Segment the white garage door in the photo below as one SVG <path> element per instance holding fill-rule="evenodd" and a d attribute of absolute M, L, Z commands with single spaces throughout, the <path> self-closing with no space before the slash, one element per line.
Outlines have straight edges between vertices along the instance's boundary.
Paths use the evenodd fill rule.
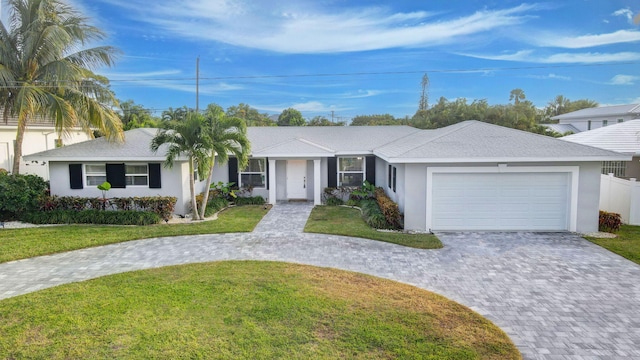
<path fill-rule="evenodd" d="M 567 230 L 569 226 L 570 180 L 570 173 L 434 173 L 432 180 L 432 230 Z"/>

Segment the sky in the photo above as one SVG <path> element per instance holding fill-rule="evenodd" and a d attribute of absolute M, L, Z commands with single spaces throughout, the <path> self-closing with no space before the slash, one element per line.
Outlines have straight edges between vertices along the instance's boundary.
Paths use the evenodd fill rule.
<path fill-rule="evenodd" d="M 418 108 L 422 77 L 426 73 L 431 81 L 428 87 L 429 105 L 441 98 L 475 100 L 485 99 L 491 104 L 507 104 L 511 89 L 520 88 L 536 106 L 542 108 L 560 94 L 572 100 L 590 99 L 606 105 L 640 102 L 640 26 L 633 24 L 633 17 L 640 12 L 638 0 L 566 0 L 553 2 L 417 0 L 153 0 L 66 0 L 108 34 L 103 43 L 117 47 L 121 52 L 114 67 L 95 70 L 110 79 L 112 88 L 120 100 L 131 99 L 158 114 L 164 109 L 196 105 L 196 62 L 199 57 L 199 102 L 201 109 L 211 102 L 226 107 L 243 103 L 272 115 L 290 107 L 300 110 L 305 117 L 324 116 L 336 120 L 347 120 L 357 115 L 391 114 L 397 117 L 412 116 Z"/>

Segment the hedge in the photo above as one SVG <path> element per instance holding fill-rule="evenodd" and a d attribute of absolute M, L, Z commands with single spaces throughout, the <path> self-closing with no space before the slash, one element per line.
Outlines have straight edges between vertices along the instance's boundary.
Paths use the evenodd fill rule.
<path fill-rule="evenodd" d="M 615 233 L 621 228 L 622 222 L 620 214 L 603 211 L 599 211 L 599 231 Z"/>
<path fill-rule="evenodd" d="M 116 198 L 104 199 L 102 198 L 68 197 L 49 196 L 44 199 L 41 206 L 41 210 L 47 212 L 55 210 L 72 210 L 76 211 L 91 210 L 96 210 L 139 211 L 156 213 L 160 218 L 166 220 L 170 219 L 174 211 L 177 198 L 173 197 L 138 197 Z"/>
<path fill-rule="evenodd" d="M 375 191 L 375 198 L 379 206 L 381 211 L 384 215 L 386 220 L 390 227 L 394 229 L 398 229 L 402 228 L 402 223 L 401 214 L 398 206 L 393 200 L 388 197 L 382 188 L 378 187 Z"/>
<path fill-rule="evenodd" d="M 235 204 L 239 206 L 246 205 L 264 205 L 265 203 L 265 199 L 261 196 L 248 197 L 238 196 L 235 200 Z"/>
<path fill-rule="evenodd" d="M 101 224 L 124 225 L 148 225 L 160 223 L 161 218 L 157 213 L 146 211 L 136 211 L 132 210 L 116 211 L 93 210 L 56 210 L 40 212 L 33 212 L 24 214 L 20 220 L 34 224 Z"/>

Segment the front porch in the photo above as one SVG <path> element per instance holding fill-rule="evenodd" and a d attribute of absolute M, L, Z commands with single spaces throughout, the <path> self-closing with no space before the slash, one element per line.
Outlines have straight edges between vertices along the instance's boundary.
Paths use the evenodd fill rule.
<path fill-rule="evenodd" d="M 313 201 L 314 205 L 321 205 L 321 189 L 327 185 L 323 184 L 322 169 L 323 158 L 268 158 L 268 182 L 270 185 L 268 189 L 268 202 L 273 205 L 278 201 L 301 200 Z"/>

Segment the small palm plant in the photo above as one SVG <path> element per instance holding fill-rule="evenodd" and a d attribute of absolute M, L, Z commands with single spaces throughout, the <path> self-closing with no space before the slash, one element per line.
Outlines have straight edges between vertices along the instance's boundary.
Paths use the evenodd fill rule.
<path fill-rule="evenodd" d="M 101 190 L 102 194 L 102 206 L 103 210 L 106 210 L 106 203 L 107 201 L 106 194 L 111 188 L 111 184 L 108 182 L 106 181 L 96 187 L 100 190 Z"/>

